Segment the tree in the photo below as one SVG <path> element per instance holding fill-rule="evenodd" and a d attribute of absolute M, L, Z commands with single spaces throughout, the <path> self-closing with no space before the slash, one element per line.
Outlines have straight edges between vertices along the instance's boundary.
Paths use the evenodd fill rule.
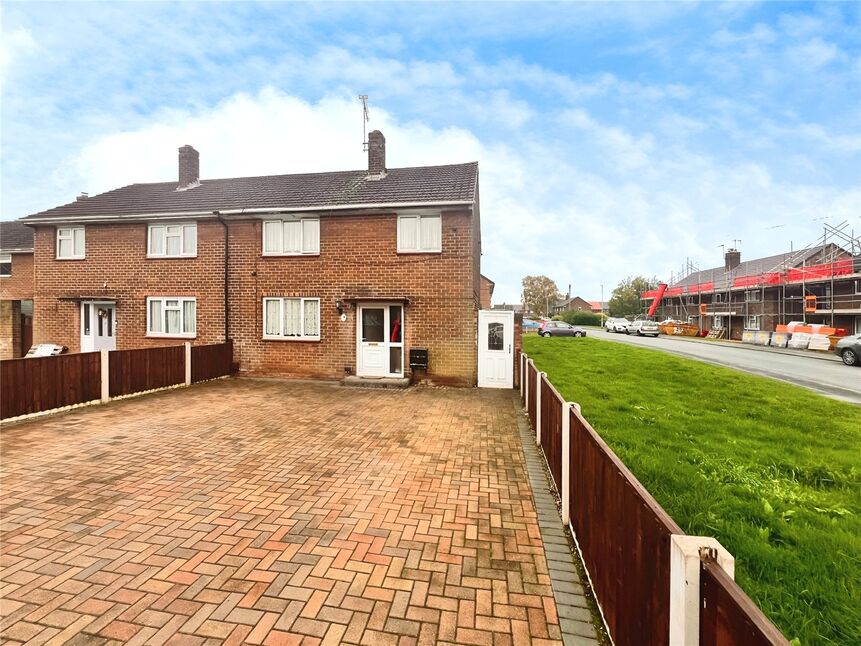
<path fill-rule="evenodd" d="M 523 305 L 525 309 L 535 314 L 548 317 L 552 310 L 552 308 L 561 297 L 560 293 L 554 281 L 546 276 L 527 276 L 522 279 L 523 297 Z"/>
<path fill-rule="evenodd" d="M 613 317 L 624 317 L 635 316 L 643 312 L 643 305 L 639 295 L 643 292 L 656 288 L 658 283 L 656 278 L 650 279 L 640 276 L 623 279 L 614 290 L 608 304 L 609 314 Z"/>

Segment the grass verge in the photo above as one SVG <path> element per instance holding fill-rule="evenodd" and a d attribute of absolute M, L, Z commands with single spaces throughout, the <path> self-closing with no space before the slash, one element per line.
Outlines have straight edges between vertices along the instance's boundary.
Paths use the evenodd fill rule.
<path fill-rule="evenodd" d="M 652 350 L 599 340 L 526 336 L 523 348 L 566 399 L 580 403 L 585 417 L 682 528 L 689 534 L 714 536 L 736 557 L 736 580 L 786 636 L 801 644 L 861 644 L 861 409 L 788 384 Z M 847 381 L 857 373 L 847 367 Z"/>

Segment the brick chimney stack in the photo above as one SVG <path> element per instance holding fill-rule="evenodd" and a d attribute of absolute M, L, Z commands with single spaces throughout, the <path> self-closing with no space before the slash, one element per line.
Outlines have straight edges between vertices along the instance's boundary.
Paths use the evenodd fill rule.
<path fill-rule="evenodd" d="M 725 254 L 725 271 L 729 272 L 736 268 L 740 264 L 741 260 L 740 259 L 741 255 L 739 251 L 735 249 L 728 249 Z"/>
<path fill-rule="evenodd" d="M 200 178 L 199 167 L 199 152 L 189 145 L 185 145 L 179 148 L 178 179 L 178 185 L 176 190 L 186 190 L 199 185 Z"/>
<path fill-rule="evenodd" d="M 382 176 L 386 174 L 385 143 L 385 136 L 378 130 L 374 130 L 368 134 L 368 172 L 369 176 Z"/>

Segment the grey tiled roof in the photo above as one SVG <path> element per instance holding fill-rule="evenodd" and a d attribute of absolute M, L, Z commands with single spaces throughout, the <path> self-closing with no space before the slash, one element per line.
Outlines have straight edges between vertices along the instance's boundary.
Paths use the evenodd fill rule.
<path fill-rule="evenodd" d="M 824 250 L 824 246 L 820 245 L 801 251 L 788 252 L 742 262 L 730 272 L 725 272 L 725 266 L 717 267 L 692 273 L 683 279 L 674 283 L 670 287 L 684 287 L 703 283 L 714 282 L 716 288 L 723 288 L 732 283 L 733 279 L 740 276 L 749 276 L 784 270 L 791 267 L 798 267 Z"/>
<path fill-rule="evenodd" d="M 6 250 L 17 249 L 33 249 L 34 230 L 30 227 L 20 223 L 20 221 L 0 221 L 0 249 Z"/>
<path fill-rule="evenodd" d="M 475 200 L 478 164 L 473 162 L 464 164 L 390 169 L 383 179 L 367 180 L 367 171 L 349 171 L 202 180 L 199 186 L 188 190 L 176 191 L 177 182 L 134 184 L 27 216 L 27 218 L 54 218 L 192 212 L 219 210 L 273 208 L 297 210 L 314 207 L 347 207 L 351 205 L 412 203 L 471 202 Z"/>

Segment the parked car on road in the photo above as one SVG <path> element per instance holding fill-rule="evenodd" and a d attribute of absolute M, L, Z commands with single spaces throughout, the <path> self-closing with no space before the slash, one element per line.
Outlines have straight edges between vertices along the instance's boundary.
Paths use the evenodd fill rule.
<path fill-rule="evenodd" d="M 842 360 L 845 365 L 852 366 L 861 367 L 861 334 L 846 337 L 838 341 L 835 347 L 835 352 Z"/>
<path fill-rule="evenodd" d="M 636 320 L 629 323 L 626 330 L 629 335 L 634 334 L 638 336 L 652 336 L 657 337 L 660 333 L 658 325 L 656 322 L 648 320 Z"/>
<path fill-rule="evenodd" d="M 586 329 L 569 324 L 563 321 L 546 321 L 538 333 L 543 337 L 556 336 L 567 336 L 582 337 L 586 336 Z"/>
<path fill-rule="evenodd" d="M 626 331 L 628 322 L 627 319 L 616 317 L 610 317 L 606 319 L 604 326 L 607 332 L 613 332 Z"/>

